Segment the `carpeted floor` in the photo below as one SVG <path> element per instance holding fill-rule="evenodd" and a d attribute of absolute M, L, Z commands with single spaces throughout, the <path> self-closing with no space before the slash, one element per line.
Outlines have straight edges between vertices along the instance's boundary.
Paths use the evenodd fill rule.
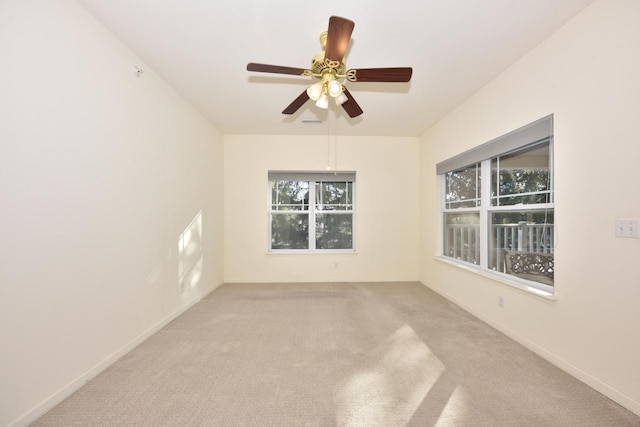
<path fill-rule="evenodd" d="M 34 423 L 41 426 L 440 426 L 640 426 L 640 418 L 557 368 L 418 283 L 246 284 L 224 284 Z"/>

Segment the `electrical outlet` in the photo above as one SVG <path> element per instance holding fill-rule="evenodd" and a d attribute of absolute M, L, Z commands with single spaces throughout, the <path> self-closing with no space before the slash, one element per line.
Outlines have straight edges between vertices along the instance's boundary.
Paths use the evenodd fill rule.
<path fill-rule="evenodd" d="M 500 308 L 504 308 L 504 298 L 501 296 L 499 296 L 499 298 L 498 303 Z"/>
<path fill-rule="evenodd" d="M 616 229 L 615 233 L 616 237 L 633 238 L 640 239 L 640 220 L 636 219 L 616 219 Z"/>

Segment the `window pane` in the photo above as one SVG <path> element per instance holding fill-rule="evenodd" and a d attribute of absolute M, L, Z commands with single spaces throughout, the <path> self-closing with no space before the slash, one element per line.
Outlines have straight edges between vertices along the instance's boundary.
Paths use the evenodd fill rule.
<path fill-rule="evenodd" d="M 480 205 L 481 190 L 480 173 L 480 164 L 476 164 L 460 170 L 450 172 L 446 174 L 446 188 L 445 201 L 447 209 L 467 207 L 476 207 Z"/>
<path fill-rule="evenodd" d="M 443 255 L 449 257 L 478 265 L 480 262 L 480 235 L 479 220 L 480 216 L 478 212 L 471 212 L 467 213 L 444 213 L 444 248 Z"/>
<path fill-rule="evenodd" d="M 309 210 L 309 182 L 305 181 L 272 181 L 272 210 Z"/>
<path fill-rule="evenodd" d="M 271 214 L 271 249 L 309 249 L 309 213 L 277 213 L 275 212 Z"/>
<path fill-rule="evenodd" d="M 549 142 L 533 146 L 517 152 L 492 159 L 492 195 L 492 206 L 499 206 L 521 204 L 550 203 Z"/>
<path fill-rule="evenodd" d="M 352 196 L 353 194 L 352 188 L 353 184 L 350 182 L 316 182 L 316 207 L 320 210 L 352 210 L 353 206 Z"/>
<path fill-rule="evenodd" d="M 524 210 L 505 212 L 494 212 L 490 214 L 490 240 L 489 265 L 490 269 L 552 286 L 554 277 L 553 259 L 554 243 L 554 216 L 553 209 L 547 210 Z"/>
<path fill-rule="evenodd" d="M 353 225 L 353 215 L 350 213 L 324 213 L 322 214 L 316 214 L 316 249 L 353 249 L 352 237 Z"/>

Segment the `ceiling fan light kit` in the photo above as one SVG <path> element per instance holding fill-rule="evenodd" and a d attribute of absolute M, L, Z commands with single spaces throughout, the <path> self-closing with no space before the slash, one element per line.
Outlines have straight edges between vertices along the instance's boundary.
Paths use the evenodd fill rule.
<path fill-rule="evenodd" d="M 342 85 L 336 80 L 332 80 L 327 83 L 327 90 L 329 95 L 334 98 L 338 97 L 342 92 Z"/>
<path fill-rule="evenodd" d="M 318 82 L 308 87 L 306 92 L 310 99 L 314 101 L 317 101 L 320 96 L 323 92 L 322 82 Z"/>
<path fill-rule="evenodd" d="M 336 105 L 343 105 L 348 99 L 346 95 L 343 92 L 335 98 L 335 101 Z"/>
<path fill-rule="evenodd" d="M 318 99 L 316 103 L 316 106 L 322 109 L 327 109 L 329 104 L 329 98 L 324 92 Z"/>
<path fill-rule="evenodd" d="M 253 63 L 247 65 L 247 71 L 306 76 L 310 76 L 321 80 L 311 85 L 290 104 L 282 113 L 287 114 L 293 114 L 310 99 L 315 101 L 317 107 L 325 109 L 329 107 L 329 97 L 334 98 L 336 105 L 342 106 L 351 118 L 361 115 L 363 111 L 350 93 L 340 80 L 345 79 L 351 82 L 409 82 L 412 74 L 412 67 L 354 69 L 348 69 L 343 61 L 354 27 L 354 22 L 345 18 L 333 16 L 329 20 L 328 30 L 320 33 L 320 43 L 323 50 L 313 57 L 310 69 Z"/>
<path fill-rule="evenodd" d="M 316 101 L 316 106 L 323 109 L 327 109 L 329 104 L 328 101 L 328 97 L 334 98 L 337 105 L 342 105 L 347 99 L 343 92 L 343 85 L 337 80 L 336 80 L 334 75 L 330 73 L 325 73 L 322 77 L 321 81 L 311 85 L 307 88 L 306 92 L 308 96 L 312 101 Z"/>

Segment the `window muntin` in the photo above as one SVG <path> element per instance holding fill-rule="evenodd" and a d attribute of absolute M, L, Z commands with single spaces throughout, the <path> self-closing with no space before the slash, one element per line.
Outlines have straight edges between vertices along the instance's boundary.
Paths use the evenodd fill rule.
<path fill-rule="evenodd" d="M 551 195 L 549 141 L 526 147 L 520 150 L 491 159 L 491 206 L 497 206 L 546 203 L 551 203 Z"/>
<path fill-rule="evenodd" d="M 348 182 L 323 181 L 319 182 L 316 182 L 316 209 L 325 211 L 334 210 L 353 210 L 353 182 Z"/>
<path fill-rule="evenodd" d="M 349 249 L 353 248 L 353 183 L 344 181 L 323 181 L 315 183 L 316 191 L 315 197 L 316 201 L 315 210 L 315 248 L 319 250 L 330 250 Z"/>
<path fill-rule="evenodd" d="M 445 200 L 446 208 L 450 209 L 455 208 L 463 208 L 480 206 L 481 196 L 481 184 L 480 163 L 461 169 L 448 172 L 445 176 L 445 183 L 446 189 Z"/>
<path fill-rule="evenodd" d="M 306 181 L 284 180 L 274 180 L 272 182 L 271 209 L 275 211 L 280 211 L 309 210 L 309 183 Z"/>
<path fill-rule="evenodd" d="M 444 174 L 443 221 L 443 256 L 471 264 L 516 278 L 535 282 L 535 287 L 553 293 L 553 268 L 554 230 L 552 149 L 551 138 L 546 139 Z M 482 192 L 484 182 L 486 192 Z"/>
<path fill-rule="evenodd" d="M 270 251 L 286 250 L 293 251 L 352 251 L 354 247 L 353 240 L 354 223 L 353 219 L 354 203 L 354 180 L 337 180 L 335 174 L 331 174 L 331 179 L 324 180 L 318 173 L 312 173 L 309 179 L 270 179 L 271 190 L 270 211 Z"/>

